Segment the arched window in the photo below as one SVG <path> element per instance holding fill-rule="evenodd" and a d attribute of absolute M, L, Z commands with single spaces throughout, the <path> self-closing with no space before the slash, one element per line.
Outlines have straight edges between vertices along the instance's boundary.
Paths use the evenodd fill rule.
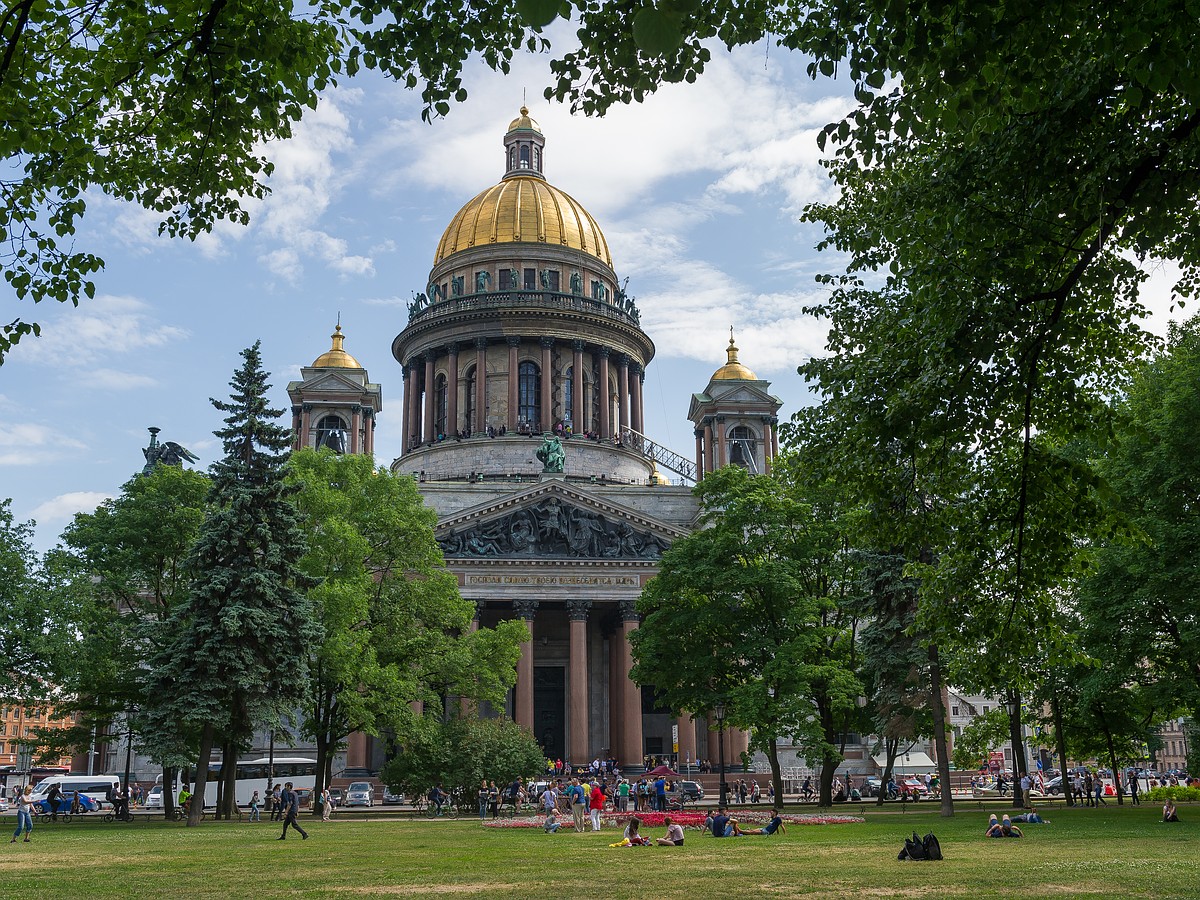
<path fill-rule="evenodd" d="M 447 380 L 445 374 L 438 374 L 435 379 L 435 413 L 434 417 L 435 433 L 435 439 L 441 439 L 447 435 Z"/>
<path fill-rule="evenodd" d="M 534 151 L 534 167 L 537 171 L 541 171 L 541 163 L 540 150 L 535 146 Z"/>
<path fill-rule="evenodd" d="M 757 437 L 747 426 L 736 426 L 730 430 L 728 435 L 729 447 L 729 462 L 743 467 L 754 473 L 758 473 L 757 458 Z"/>
<path fill-rule="evenodd" d="M 516 147 L 510 147 L 509 152 L 509 168 L 512 169 L 516 167 Z"/>
<path fill-rule="evenodd" d="M 347 452 L 348 442 L 345 422 L 337 415 L 328 415 L 323 417 L 318 421 L 316 429 L 315 449 L 327 447 L 340 455 Z"/>
<path fill-rule="evenodd" d="M 477 367 L 473 366 L 468 369 L 465 380 L 465 402 L 463 406 L 465 412 L 462 429 L 470 434 L 476 427 L 475 423 L 477 383 L 476 378 Z"/>
<path fill-rule="evenodd" d="M 521 362 L 518 368 L 518 413 L 520 420 L 533 425 L 537 429 L 545 427 L 546 423 L 540 423 L 540 404 L 541 400 L 540 369 L 534 362 Z"/>
<path fill-rule="evenodd" d="M 520 147 L 520 166 L 522 169 L 526 169 L 530 168 L 530 149 L 528 144 L 522 144 Z"/>

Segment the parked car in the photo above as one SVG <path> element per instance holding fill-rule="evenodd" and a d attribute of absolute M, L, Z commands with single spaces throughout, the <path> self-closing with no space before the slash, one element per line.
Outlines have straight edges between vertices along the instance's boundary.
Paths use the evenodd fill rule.
<path fill-rule="evenodd" d="M 163 789 L 161 784 L 156 784 L 150 790 L 146 796 L 145 803 L 145 808 L 150 809 L 161 809 L 163 806 Z"/>
<path fill-rule="evenodd" d="M 8 799 L 0 795 L 0 812 L 5 812 L 9 810 L 9 803 Z"/>
<path fill-rule="evenodd" d="M 295 791 L 298 798 L 298 804 L 300 808 L 311 808 L 313 799 L 314 789 L 308 788 L 302 788 Z"/>
<path fill-rule="evenodd" d="M 686 802 L 698 802 L 704 799 L 705 793 L 702 785 L 694 781 L 684 780 L 677 782 L 676 795 L 680 796 Z"/>
<path fill-rule="evenodd" d="M 390 788 L 385 786 L 383 791 L 382 802 L 384 804 L 391 805 L 402 804 L 405 799 L 403 792 L 399 791 L 394 791 Z"/>
<path fill-rule="evenodd" d="M 373 806 L 373 788 L 370 782 L 354 782 L 349 785 L 346 796 L 345 807 L 360 806 L 364 806 L 369 808 Z"/>
<path fill-rule="evenodd" d="M 330 788 L 329 791 L 333 806 L 336 808 L 343 806 L 345 799 L 345 791 L 341 787 L 337 788 Z"/>
<path fill-rule="evenodd" d="M 1044 793 L 1048 795 L 1056 795 L 1062 793 L 1063 789 L 1061 776 L 1057 776 L 1046 781 L 1044 788 Z"/>

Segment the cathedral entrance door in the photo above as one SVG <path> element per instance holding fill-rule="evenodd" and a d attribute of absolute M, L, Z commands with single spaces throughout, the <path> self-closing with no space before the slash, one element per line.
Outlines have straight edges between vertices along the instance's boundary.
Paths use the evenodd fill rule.
<path fill-rule="evenodd" d="M 565 734 L 565 686 L 565 666 L 534 666 L 534 735 L 542 747 L 546 757 L 553 759 L 566 757 Z"/>

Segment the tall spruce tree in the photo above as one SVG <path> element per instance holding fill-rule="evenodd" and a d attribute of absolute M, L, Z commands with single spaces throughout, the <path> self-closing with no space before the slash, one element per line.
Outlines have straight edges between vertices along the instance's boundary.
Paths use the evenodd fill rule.
<path fill-rule="evenodd" d="M 210 505 L 190 562 L 197 575 L 190 594 L 172 613 L 172 635 L 154 659 L 150 677 L 156 689 L 149 695 L 163 698 L 151 715 L 198 734 L 200 749 L 189 826 L 199 824 L 212 749 L 219 740 L 227 762 L 247 744 L 255 723 L 274 720 L 297 707 L 305 697 L 308 678 L 305 647 L 320 639 L 320 628 L 296 565 L 307 549 L 283 475 L 291 434 L 275 423 L 282 411 L 270 408 L 265 397 L 269 388 L 257 344 L 241 353 L 245 363 L 234 373 L 230 401 L 210 401 L 226 415 L 224 428 L 214 432 L 224 445 L 225 457 L 211 467 Z M 232 778 L 225 778 L 225 804 L 232 802 Z M 222 774 L 231 775 L 236 767 L 225 765 Z"/>

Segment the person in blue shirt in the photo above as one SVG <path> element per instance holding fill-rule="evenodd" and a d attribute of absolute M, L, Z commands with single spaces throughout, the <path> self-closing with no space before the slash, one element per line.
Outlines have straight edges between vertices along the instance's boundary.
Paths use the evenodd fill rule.
<path fill-rule="evenodd" d="M 730 824 L 730 821 L 725 807 L 718 808 L 717 815 L 712 817 L 711 826 L 711 832 L 713 837 L 725 837 L 734 835 L 734 826 Z"/>

